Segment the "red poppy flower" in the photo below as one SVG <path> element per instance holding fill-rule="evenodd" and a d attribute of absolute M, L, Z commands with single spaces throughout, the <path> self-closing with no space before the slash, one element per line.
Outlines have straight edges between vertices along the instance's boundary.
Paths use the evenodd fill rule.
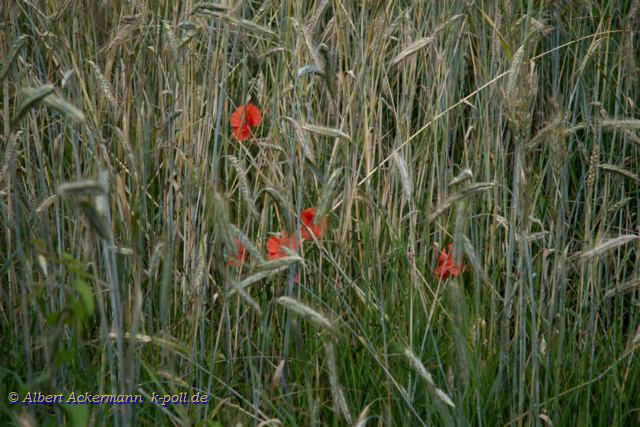
<path fill-rule="evenodd" d="M 237 254 L 229 259 L 228 265 L 240 267 L 243 264 L 247 257 L 247 251 L 245 247 L 240 243 L 239 239 L 235 239 L 235 245 L 237 250 Z"/>
<path fill-rule="evenodd" d="M 250 129 L 246 126 L 244 126 L 237 128 L 233 128 L 232 133 L 235 138 L 240 141 L 245 141 L 249 139 L 252 135 L 252 133 Z"/>
<path fill-rule="evenodd" d="M 452 244 L 448 244 L 448 253 L 443 250 L 440 255 L 438 261 L 437 265 L 434 272 L 436 276 L 441 279 L 446 279 L 450 276 L 454 277 L 459 275 L 463 271 L 462 260 L 460 261 L 460 265 L 455 265 L 453 259 L 453 251 Z"/>
<path fill-rule="evenodd" d="M 307 208 L 300 213 L 300 217 L 302 224 L 300 232 L 303 240 L 313 240 L 309 232 L 309 228 L 313 234 L 316 238 L 320 238 L 322 234 L 324 224 L 320 224 L 314 223 L 316 208 Z"/>
<path fill-rule="evenodd" d="M 296 245 L 295 237 L 289 237 L 285 234 L 283 234 L 283 237 L 279 237 L 273 236 L 268 239 L 266 243 L 267 253 L 267 260 L 276 260 L 288 256 L 288 254 L 285 249 L 286 248 L 291 251 L 295 251 Z"/>
<path fill-rule="evenodd" d="M 230 118 L 230 123 L 233 129 L 233 136 L 240 141 L 246 141 L 252 136 L 251 128 L 259 125 L 261 121 L 261 112 L 254 104 L 248 104 L 245 106 L 239 106 L 232 114 Z"/>

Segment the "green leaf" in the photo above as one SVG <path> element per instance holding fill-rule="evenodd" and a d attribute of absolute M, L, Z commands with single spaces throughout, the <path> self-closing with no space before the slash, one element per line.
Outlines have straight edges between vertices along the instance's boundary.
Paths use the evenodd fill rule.
<path fill-rule="evenodd" d="M 81 301 L 83 305 L 85 313 L 90 316 L 94 315 L 95 308 L 95 304 L 94 295 L 91 286 L 83 280 L 77 279 L 72 282 L 73 288 L 79 293 Z"/>
<path fill-rule="evenodd" d="M 18 381 L 20 384 L 18 392 L 20 396 L 24 397 L 28 391 L 32 391 L 35 389 L 39 389 L 42 385 L 47 383 L 51 380 L 51 376 L 49 372 L 45 370 L 38 374 L 31 382 L 25 383 L 21 383 L 19 379 Z"/>
<path fill-rule="evenodd" d="M 54 360 L 55 365 L 59 367 L 67 362 L 71 361 L 74 357 L 75 353 L 75 351 L 71 350 L 59 350 L 55 353 Z"/>
<path fill-rule="evenodd" d="M 513 56 L 513 52 L 509 44 L 505 38 L 499 30 L 499 29 L 495 22 L 481 9 L 478 9 L 485 20 L 491 27 L 495 33 L 498 37 L 501 44 L 505 52 L 508 61 L 511 62 Z"/>
<path fill-rule="evenodd" d="M 87 314 L 86 309 L 83 303 L 80 298 L 70 297 L 67 304 L 69 309 L 72 313 L 72 316 L 67 319 L 66 322 L 67 324 L 72 325 L 74 321 L 81 321 Z"/>
<path fill-rule="evenodd" d="M 50 326 L 54 326 L 55 325 L 59 322 L 62 315 L 62 313 L 58 311 L 49 314 L 46 319 L 46 323 Z"/>
<path fill-rule="evenodd" d="M 24 115 L 41 103 L 54 110 L 62 114 L 69 119 L 77 123 L 85 122 L 85 116 L 78 108 L 68 102 L 60 96 L 56 95 L 54 91 L 54 86 L 50 84 L 46 84 L 36 87 L 28 87 L 22 89 L 23 97 L 19 107 L 18 112 L 13 118 L 12 127 L 15 126 Z"/>
<path fill-rule="evenodd" d="M 63 406 L 66 411 L 68 415 L 68 419 L 66 425 L 72 427 L 85 427 L 88 425 L 89 417 L 89 407 L 85 405 L 65 405 Z"/>
<path fill-rule="evenodd" d="M 336 138 L 342 138 L 351 141 L 351 139 L 349 135 L 345 133 L 340 129 L 322 126 L 305 123 L 301 125 L 301 128 L 306 131 L 324 136 Z"/>
<path fill-rule="evenodd" d="M 2 82 L 8 74 L 12 65 L 15 61 L 20 51 L 25 44 L 26 46 L 27 39 L 30 37 L 23 35 L 13 44 L 10 50 L 6 56 L 0 67 L 0 82 Z"/>
<path fill-rule="evenodd" d="M 18 112 L 14 117 L 12 127 L 30 110 L 38 104 L 45 98 L 54 92 L 54 87 L 50 83 L 36 88 L 27 88 L 23 89 L 24 96 L 18 108 Z"/>

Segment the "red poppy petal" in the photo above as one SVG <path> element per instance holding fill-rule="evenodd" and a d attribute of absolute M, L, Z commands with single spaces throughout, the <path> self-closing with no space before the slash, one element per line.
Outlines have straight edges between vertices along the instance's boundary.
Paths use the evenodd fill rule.
<path fill-rule="evenodd" d="M 281 247 L 279 245 L 278 249 L 280 249 L 276 252 L 271 252 L 267 253 L 267 259 L 270 260 L 276 260 L 285 257 L 286 255 L 280 251 Z"/>
<path fill-rule="evenodd" d="M 245 126 L 241 128 L 241 133 L 240 137 L 242 141 L 246 141 L 247 140 L 252 136 L 252 132 L 248 126 Z"/>
<path fill-rule="evenodd" d="M 228 260 L 228 265 L 233 266 L 241 266 L 247 258 L 247 251 L 245 247 L 241 243 L 239 239 L 235 239 L 234 242 L 236 249 L 237 253 Z"/>
<path fill-rule="evenodd" d="M 302 240 L 312 240 L 311 237 L 311 236 L 304 225 L 303 225 L 300 230 L 300 232 Z"/>
<path fill-rule="evenodd" d="M 448 271 L 452 276 L 456 276 L 460 275 L 461 271 L 461 268 L 457 266 L 454 265 L 449 268 Z"/>
<path fill-rule="evenodd" d="M 303 223 L 308 226 L 312 226 L 311 225 L 315 216 L 316 209 L 314 208 L 308 208 L 303 210 L 300 214 L 300 218 Z"/>
<path fill-rule="evenodd" d="M 280 250 L 280 239 L 274 236 L 269 238 L 268 239 L 266 243 L 267 252 L 270 253 L 278 253 Z"/>
<path fill-rule="evenodd" d="M 236 128 L 240 127 L 243 123 L 244 120 L 245 108 L 244 106 L 239 106 L 232 114 L 230 118 L 230 123 L 232 127 Z"/>
<path fill-rule="evenodd" d="M 233 135 L 236 139 L 240 141 L 244 141 L 248 140 L 251 136 L 252 134 L 248 126 L 244 125 L 233 129 Z"/>
<path fill-rule="evenodd" d="M 442 267 L 441 265 L 437 265 L 434 270 L 434 274 L 438 277 L 441 275 L 442 271 Z"/>
<path fill-rule="evenodd" d="M 445 266 L 443 265 L 438 265 L 435 270 L 434 272 L 436 277 L 441 278 L 439 279 L 444 279 L 448 278 L 449 273 L 447 269 L 443 267 Z"/>
<path fill-rule="evenodd" d="M 316 208 L 307 208 L 301 212 L 300 217 L 302 223 L 304 224 L 301 228 L 301 235 L 304 240 L 311 240 L 311 236 L 307 228 L 308 227 L 310 228 L 312 233 L 317 237 L 315 238 L 320 238 L 322 234 L 322 225 L 313 223 L 315 218 Z"/>
<path fill-rule="evenodd" d="M 254 127 L 259 125 L 261 121 L 261 112 L 256 106 L 252 104 L 248 104 L 246 107 L 246 124 L 249 126 Z"/>
<path fill-rule="evenodd" d="M 295 236 L 290 237 L 285 236 L 282 241 L 282 246 L 286 247 L 289 251 L 295 252 L 297 248 L 296 247 L 296 243 Z M 282 253 L 282 249 L 281 247 L 281 251 Z"/>
<path fill-rule="evenodd" d="M 235 243 L 237 250 L 237 259 L 240 261 L 245 261 L 247 257 L 247 250 L 241 243 L 239 239 L 235 239 Z"/>
<path fill-rule="evenodd" d="M 295 237 L 288 237 L 287 234 L 283 233 L 283 237 L 279 238 L 274 236 L 269 238 L 266 243 L 267 251 L 267 260 L 274 260 L 288 256 L 288 251 L 296 252 L 296 242 Z"/>
<path fill-rule="evenodd" d="M 437 277 L 442 279 L 446 279 L 450 276 L 456 276 L 460 274 L 461 268 L 454 263 L 453 258 L 453 246 L 450 242 L 448 245 L 448 252 L 443 250 L 440 253 L 437 265 L 434 271 L 434 273 Z"/>

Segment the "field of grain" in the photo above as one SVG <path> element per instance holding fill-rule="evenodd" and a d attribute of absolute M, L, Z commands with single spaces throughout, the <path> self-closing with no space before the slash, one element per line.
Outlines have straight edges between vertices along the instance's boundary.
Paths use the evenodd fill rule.
<path fill-rule="evenodd" d="M 587 0 L 539 1 L 229 0 L 223 3 L 192 0 L 0 0 L 0 425 L 85 427 L 90 426 L 631 426 L 640 424 L 640 95 L 640 1 Z M 137 403 L 116 400 L 139 396 Z"/>

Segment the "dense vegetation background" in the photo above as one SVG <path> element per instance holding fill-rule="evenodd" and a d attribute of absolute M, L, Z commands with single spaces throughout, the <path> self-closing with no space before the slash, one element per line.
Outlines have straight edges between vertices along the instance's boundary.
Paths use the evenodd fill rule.
<path fill-rule="evenodd" d="M 151 1 L 1 0 L 0 7 L 0 423 L 26 425 L 462 425 L 627 426 L 640 424 L 640 264 L 638 248 L 640 116 L 638 108 L 640 1 L 416 1 L 277 0 L 218 3 L 160 0 Z M 9 392 L 142 394 L 145 405 L 10 405 Z M 240 142 L 230 122 L 234 110 L 251 102 L 261 111 L 261 122 Z M 152 393 L 202 392 L 210 396 L 210 404 L 156 406 L 147 402 Z M 267 259 L 266 241 L 278 231 L 296 237 L 294 246 L 276 261 Z M 300 212 L 314 207 L 319 236 L 301 241 L 306 229 Z M 443 260 L 460 270 L 440 275 Z M 234 260 L 239 246 L 247 255 Z"/>

